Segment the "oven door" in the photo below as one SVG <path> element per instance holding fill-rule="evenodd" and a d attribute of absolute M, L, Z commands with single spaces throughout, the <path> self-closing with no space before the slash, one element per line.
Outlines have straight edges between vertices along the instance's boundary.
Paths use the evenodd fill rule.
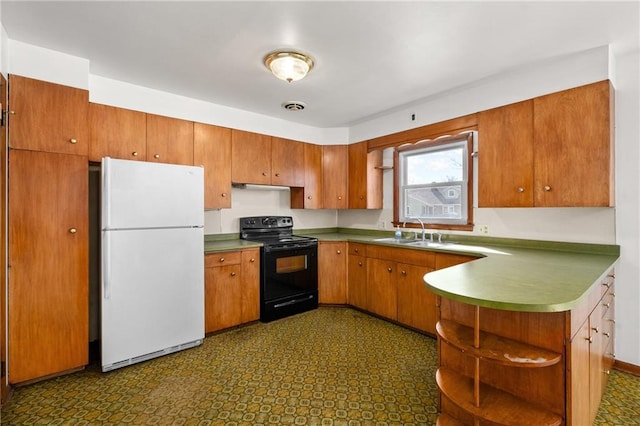
<path fill-rule="evenodd" d="M 262 265 L 262 280 L 261 297 L 263 302 L 280 300 L 312 292 L 317 294 L 318 284 L 317 257 L 317 244 L 309 247 L 299 248 L 279 247 L 269 247 L 263 248 Z"/>

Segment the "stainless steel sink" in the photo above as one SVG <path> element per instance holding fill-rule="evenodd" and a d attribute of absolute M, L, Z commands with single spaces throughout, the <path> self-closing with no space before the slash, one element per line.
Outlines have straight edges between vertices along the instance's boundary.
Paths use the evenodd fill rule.
<path fill-rule="evenodd" d="M 420 247 L 437 248 L 443 248 L 453 246 L 455 245 L 455 243 L 447 242 L 443 243 L 433 242 L 426 240 L 413 240 L 412 242 L 407 244 L 414 246 Z"/>
<path fill-rule="evenodd" d="M 417 241 L 414 239 L 397 239 L 392 237 L 388 237 L 386 238 L 381 238 L 375 239 L 372 241 L 379 242 L 392 243 L 403 244 L 407 244 L 412 243 Z"/>

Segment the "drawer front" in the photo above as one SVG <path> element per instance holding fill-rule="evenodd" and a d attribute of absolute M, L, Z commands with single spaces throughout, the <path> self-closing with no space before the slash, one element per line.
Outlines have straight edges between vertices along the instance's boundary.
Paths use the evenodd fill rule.
<path fill-rule="evenodd" d="M 349 242 L 348 245 L 348 251 L 350 255 L 366 256 L 366 248 L 367 248 L 366 244 Z"/>
<path fill-rule="evenodd" d="M 218 267 L 230 265 L 236 265 L 241 263 L 241 251 L 235 251 L 233 252 L 223 252 L 207 254 L 205 256 L 205 267 Z"/>
<path fill-rule="evenodd" d="M 434 252 L 417 249 L 407 248 L 408 249 L 386 247 L 375 245 L 368 245 L 366 249 L 368 258 L 374 258 L 415 265 L 420 266 L 424 266 L 435 269 L 435 254 Z"/>

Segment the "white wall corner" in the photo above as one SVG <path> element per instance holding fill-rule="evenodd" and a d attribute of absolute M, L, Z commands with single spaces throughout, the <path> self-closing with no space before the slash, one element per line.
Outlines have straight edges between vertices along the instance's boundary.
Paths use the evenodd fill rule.
<path fill-rule="evenodd" d="M 79 57 L 66 54 L 56 51 L 9 39 L 8 66 L 8 72 L 14 74 L 59 84 L 78 88 L 88 90 L 89 86 L 89 60 Z"/>

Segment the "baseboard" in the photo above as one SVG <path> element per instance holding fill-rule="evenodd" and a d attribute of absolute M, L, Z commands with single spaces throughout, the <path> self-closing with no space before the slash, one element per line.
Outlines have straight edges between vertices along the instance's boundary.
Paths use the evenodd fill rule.
<path fill-rule="evenodd" d="M 615 360 L 614 365 L 614 369 L 627 373 L 638 376 L 640 376 L 640 366 L 629 363 L 627 363 L 617 360 Z"/>

